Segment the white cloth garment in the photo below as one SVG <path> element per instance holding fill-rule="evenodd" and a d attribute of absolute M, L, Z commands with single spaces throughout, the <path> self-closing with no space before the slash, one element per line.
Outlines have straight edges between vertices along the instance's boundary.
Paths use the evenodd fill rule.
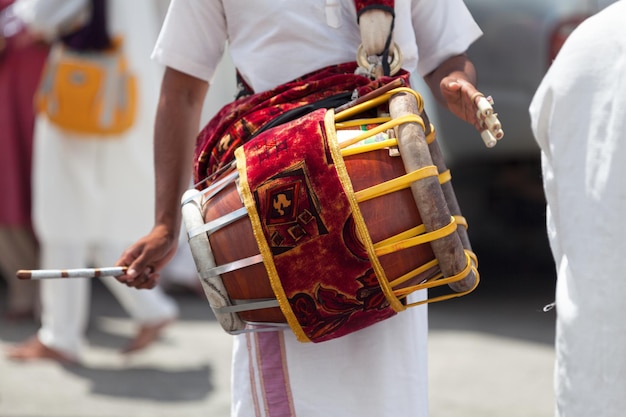
<path fill-rule="evenodd" d="M 74 268 L 90 266 L 112 266 L 129 244 L 149 231 L 153 223 L 154 201 L 152 139 L 153 125 L 162 68 L 150 59 L 150 51 L 156 40 L 161 19 L 153 0 L 109 0 L 109 33 L 122 35 L 129 65 L 138 75 L 138 111 L 136 123 L 131 129 L 116 137 L 105 139 L 70 133 L 59 129 L 42 116 L 38 116 L 35 135 L 33 185 L 33 218 L 42 253 L 41 268 Z M 87 321 L 89 298 L 89 280 L 76 279 L 72 280 L 48 280 L 42 283 L 42 327 L 39 333 L 40 340 L 45 344 L 74 356 L 78 354 Z M 177 306 L 160 288 L 138 291 L 113 280 L 104 280 L 134 320 L 142 324 L 149 324 L 173 318 L 177 315 Z"/>
<path fill-rule="evenodd" d="M 427 375 L 427 308 L 423 306 L 411 309 L 383 322 L 341 338 L 318 344 L 298 343 L 292 332 L 262 332 L 235 336 L 232 373 L 232 417 L 307 417 L 330 416 L 391 417 L 424 417 L 428 415 Z M 173 0 L 153 54 L 157 62 L 213 83 L 220 83 L 213 76 L 227 41 L 234 65 L 253 89 L 260 92 L 325 66 L 354 61 L 360 40 L 354 3 L 350 1 L 316 0 L 281 1 L 265 0 L 251 2 L 242 0 L 207 1 L 197 0 Z M 395 36 L 404 56 L 404 69 L 426 75 L 446 58 L 464 51 L 482 33 L 461 1 L 422 0 L 418 1 L 396 0 Z"/>
<path fill-rule="evenodd" d="M 88 21 L 90 8 L 90 0 L 18 0 L 14 3 L 13 10 L 16 16 L 27 26 L 29 31 L 33 32 L 47 40 L 52 41 L 60 36 L 66 35 L 72 30 Z"/>
<path fill-rule="evenodd" d="M 626 289 L 624 275 L 626 246 L 624 214 L 626 210 L 626 105 L 626 1 L 621 0 L 585 22 L 572 33 L 540 85 L 530 106 L 532 127 L 542 151 L 543 177 L 547 202 L 547 228 L 557 272 L 556 306 L 557 310 L 556 361 L 555 371 L 556 415 L 560 417 L 622 417 L 626 408 Z"/>
<path fill-rule="evenodd" d="M 41 283 L 42 325 L 38 333 L 39 340 L 47 346 L 61 351 L 75 358 L 79 358 L 84 342 L 84 333 L 88 323 L 91 282 L 92 278 L 44 280 Z M 174 300 L 167 296 L 160 287 L 149 290 L 139 290 L 122 284 L 112 277 L 105 277 L 102 281 L 134 321 L 142 325 L 155 324 L 162 321 L 175 318 L 178 313 L 178 308 Z M 82 244 L 65 244 L 43 245 L 41 253 L 41 262 L 48 268 L 61 269 L 71 265 L 84 265 L 86 258 L 98 265 L 113 265 L 128 244 L 107 244 L 100 246 L 86 246 Z"/>
<path fill-rule="evenodd" d="M 223 1 L 173 0 L 153 56 L 160 62 L 206 81 L 211 81 L 227 40 L 233 63 L 255 92 L 261 92 L 323 67 L 354 61 L 360 40 L 354 3 L 350 0 L 263 1 L 229 0 Z M 395 6 L 396 15 L 394 37 L 403 54 L 403 68 L 410 72 L 417 72 L 423 76 L 432 71 L 443 59 L 462 52 L 482 34 L 461 0 L 436 1 L 432 0 L 397 0 Z"/>

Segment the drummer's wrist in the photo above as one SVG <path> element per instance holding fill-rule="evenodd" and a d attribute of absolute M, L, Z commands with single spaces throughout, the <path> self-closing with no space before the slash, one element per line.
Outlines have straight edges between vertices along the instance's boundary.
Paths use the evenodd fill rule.
<path fill-rule="evenodd" d="M 153 230 L 156 231 L 164 237 L 168 239 L 178 239 L 179 231 L 180 233 L 181 220 L 180 216 L 167 216 L 165 217 L 157 217 Z"/>

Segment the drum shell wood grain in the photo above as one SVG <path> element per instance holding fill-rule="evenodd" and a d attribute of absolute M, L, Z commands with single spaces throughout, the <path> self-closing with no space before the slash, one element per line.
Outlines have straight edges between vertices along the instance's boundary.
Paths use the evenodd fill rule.
<path fill-rule="evenodd" d="M 359 206 L 371 238 L 374 243 L 422 224 L 411 190 L 407 189 L 362 202 Z M 355 192 L 381 183 L 406 174 L 400 157 L 389 156 L 389 150 L 378 150 L 345 157 L 344 162 Z M 211 234 L 209 239 L 216 265 L 221 265 L 256 255 L 260 253 L 247 216 Z M 247 300 L 275 298 L 264 264 L 257 264 L 245 268 L 222 274 L 221 278 L 232 300 Z M 379 258 L 388 280 L 393 280 L 435 258 L 429 243 L 418 246 L 389 254 Z M 202 205 L 205 223 L 214 220 L 244 206 L 234 182 Z M 252 310 L 238 313 L 241 319 L 248 322 L 271 323 L 285 323 L 286 319 L 279 308 Z M 426 273 L 409 281 L 403 285 L 413 285 L 437 273 L 439 268 L 433 268 Z"/>

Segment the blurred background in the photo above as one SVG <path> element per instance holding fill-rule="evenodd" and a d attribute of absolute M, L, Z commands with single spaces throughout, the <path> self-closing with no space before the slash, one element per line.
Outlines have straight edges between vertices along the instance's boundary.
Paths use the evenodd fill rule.
<path fill-rule="evenodd" d="M 492 97 L 495 103 L 494 107 L 503 126 L 505 136 L 493 149 L 486 149 L 470 126 L 461 122 L 439 106 L 426 107 L 432 123 L 436 126 L 440 143 L 453 176 L 453 183 L 462 210 L 469 223 L 470 240 L 479 258 L 484 279 L 481 285 L 485 288 L 519 290 L 523 287 L 545 292 L 548 297 L 554 283 L 553 264 L 545 232 L 545 202 L 543 194 L 539 149 L 531 132 L 528 108 L 537 86 L 567 37 L 581 21 L 610 4 L 615 0 L 464 0 L 484 34 L 467 52 L 477 68 L 479 90 Z M 525 273 L 525 279 L 505 279 L 502 275 Z"/>
<path fill-rule="evenodd" d="M 495 148 L 486 149 L 477 133 L 436 105 L 422 82 L 414 79 L 414 87 L 424 95 L 427 111 L 435 128 L 449 168 L 459 203 L 469 225 L 470 240 L 479 259 L 481 285 L 471 296 L 430 306 L 430 384 L 432 417 L 469 416 L 547 417 L 552 415 L 552 373 L 554 329 L 554 311 L 544 312 L 543 307 L 553 301 L 555 277 L 551 255 L 545 233 L 545 204 L 542 187 L 539 151 L 531 133 L 528 107 L 538 84 L 565 39 L 579 23 L 613 1 L 589 0 L 464 0 L 485 34 L 468 50 L 479 74 L 478 89 L 492 96 L 506 135 Z M 90 342 L 83 368 L 67 367 L 52 363 L 21 364 L 9 362 L 0 355 L 0 417 L 53 416 L 184 416 L 228 415 L 229 375 L 231 337 L 220 329 L 203 297 L 189 281 L 166 276 L 172 281 L 169 290 L 181 307 L 181 317 L 158 343 L 130 358 L 121 358 L 117 352 L 132 332 L 131 323 L 107 291 L 96 282 L 88 337 Z M 234 96 L 235 78 L 231 62 L 222 62 L 202 116 L 206 120 Z M 0 318 L 0 349 L 20 341 L 37 330 L 37 323 L 12 321 Z M 175 275 L 184 270 L 191 258 L 183 254 L 181 269 L 173 269 Z M 0 279 L 0 299 L 6 299 L 6 282 Z"/>

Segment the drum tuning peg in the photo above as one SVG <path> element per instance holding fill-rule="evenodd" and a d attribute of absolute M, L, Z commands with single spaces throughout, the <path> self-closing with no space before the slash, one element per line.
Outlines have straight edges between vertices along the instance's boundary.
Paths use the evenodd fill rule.
<path fill-rule="evenodd" d="M 501 124 L 492 106 L 494 102 L 492 96 L 486 97 L 478 94 L 476 104 L 478 109 L 476 114 L 482 126 L 487 128 L 480 134 L 487 148 L 491 148 L 495 146 L 498 140 L 502 139 L 504 135 Z"/>
<path fill-rule="evenodd" d="M 493 110 L 492 103 L 493 105 L 493 100 L 489 100 L 483 96 L 479 96 L 477 101 L 476 104 L 478 108 L 478 112 L 479 116 L 485 117 L 485 118 L 490 116 L 493 114 Z"/>
<path fill-rule="evenodd" d="M 497 142 L 497 140 L 495 136 L 487 129 L 481 132 L 481 137 L 486 146 L 486 147 L 491 148 L 495 146 Z"/>

